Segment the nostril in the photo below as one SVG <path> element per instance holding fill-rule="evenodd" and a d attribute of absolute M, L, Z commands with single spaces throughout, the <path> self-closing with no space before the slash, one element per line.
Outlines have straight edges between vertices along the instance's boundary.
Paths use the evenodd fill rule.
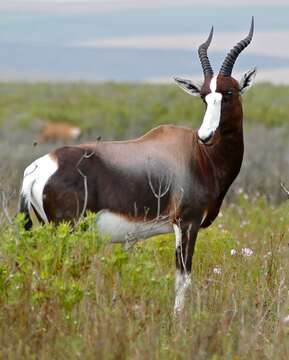
<path fill-rule="evenodd" d="M 213 132 L 212 132 L 205 138 L 200 138 L 198 135 L 198 137 L 201 142 L 201 143 L 205 144 L 212 138 L 213 134 Z"/>

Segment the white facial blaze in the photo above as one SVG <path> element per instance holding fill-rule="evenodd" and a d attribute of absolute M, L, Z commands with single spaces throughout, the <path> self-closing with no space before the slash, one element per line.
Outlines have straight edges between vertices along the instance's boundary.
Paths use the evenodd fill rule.
<path fill-rule="evenodd" d="M 201 126 L 198 131 L 198 135 L 201 140 L 205 140 L 209 138 L 216 129 L 218 128 L 220 120 L 222 95 L 221 93 L 216 92 L 217 86 L 217 78 L 218 77 L 214 76 L 211 81 L 210 86 L 211 93 L 208 94 L 205 98 L 207 105 L 207 109 Z"/>

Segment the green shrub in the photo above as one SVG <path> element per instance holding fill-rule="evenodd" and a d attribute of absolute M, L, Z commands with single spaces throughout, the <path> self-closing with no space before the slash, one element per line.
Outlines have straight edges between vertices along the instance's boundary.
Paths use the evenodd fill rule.
<path fill-rule="evenodd" d="M 0 228 L 0 358 L 7 358 L 101 358 L 110 359 L 129 358 L 150 359 L 154 358 L 243 359 L 284 359 L 289 350 L 288 326 L 281 321 L 288 314 L 289 306 L 287 286 L 289 278 L 288 261 L 288 236 L 289 210 L 287 202 L 276 208 L 268 206 L 262 197 L 249 199 L 241 193 L 236 201 L 225 207 L 213 226 L 200 232 L 193 261 L 193 286 L 184 312 L 179 319 L 174 319 L 172 315 L 175 264 L 173 235 L 163 235 L 137 244 L 131 248 L 110 244 L 109 239 L 99 235 L 95 226 L 95 216 L 91 214 L 73 229 L 65 222 L 57 227 L 50 225 L 35 227 L 27 233 L 23 228 L 23 217 L 18 217 L 14 224 Z M 248 257 L 241 253 L 243 248 L 250 248 L 253 253 Z M 236 255 L 231 255 L 231 249 L 236 249 Z"/>

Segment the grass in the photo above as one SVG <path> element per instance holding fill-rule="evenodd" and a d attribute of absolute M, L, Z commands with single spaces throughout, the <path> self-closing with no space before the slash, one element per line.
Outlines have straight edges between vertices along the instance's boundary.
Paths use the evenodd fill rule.
<path fill-rule="evenodd" d="M 128 251 L 117 245 L 110 245 L 107 239 L 100 237 L 94 225 L 94 216 L 90 216 L 73 231 L 66 223 L 56 228 L 52 226 L 36 227 L 30 232 L 24 232 L 20 218 L 12 225 L 1 225 L 0 261 L 0 358 L 55 359 L 79 358 L 92 359 L 249 359 L 287 359 L 289 354 L 289 327 L 282 320 L 289 313 L 288 284 L 289 277 L 288 258 L 288 241 L 289 203 L 276 207 L 268 206 L 262 198 L 248 198 L 242 193 L 235 202 L 225 207 L 213 226 L 199 234 L 193 265 L 193 287 L 188 297 L 185 311 L 177 320 L 172 316 L 174 269 L 174 240 L 172 235 L 161 236 L 140 243 Z M 241 249 L 246 247 L 253 249 L 253 255 L 249 257 L 241 255 Z M 231 249 L 237 249 L 237 256 L 231 256 Z M 220 274 L 214 273 L 214 268 L 220 269 Z"/>
<path fill-rule="evenodd" d="M 79 125 L 83 130 L 88 131 L 94 130 L 100 134 L 115 138 L 121 138 L 140 134 L 159 124 L 166 123 L 187 124 L 193 127 L 198 126 L 204 110 L 202 102 L 185 94 L 174 85 L 116 84 L 115 83 L 95 84 L 76 83 L 72 84 L 20 84 L 0 83 L 0 127 L 9 124 L 15 128 L 23 128 L 33 129 L 37 121 L 66 121 L 70 123 Z M 247 123 L 261 123 L 271 127 L 287 124 L 289 119 L 289 105 L 287 100 L 289 96 L 289 86 L 277 86 L 269 84 L 259 84 L 252 88 L 245 97 L 246 104 L 245 109 L 245 116 Z"/>
<path fill-rule="evenodd" d="M 95 217 L 91 215 L 73 230 L 67 225 L 36 227 L 30 232 L 24 232 L 22 218 L 17 218 L 11 226 L 3 221 L 4 215 L 0 213 L 0 359 L 195 359 L 289 359 L 289 324 L 282 320 L 289 314 L 288 286 L 289 278 L 288 256 L 289 202 L 271 206 L 260 196 L 252 196 L 257 190 L 268 198 L 275 192 L 279 194 L 279 177 L 285 178 L 287 133 L 285 129 L 289 119 L 289 87 L 261 84 L 254 87 L 245 97 L 245 122 L 256 127 L 252 153 L 262 152 L 262 156 L 251 158 L 243 167 L 247 177 L 239 184 L 242 174 L 234 185 L 250 191 L 250 199 L 243 193 L 234 192 L 222 209 L 222 213 L 211 227 L 200 232 L 193 261 L 192 289 L 188 297 L 185 310 L 177 320 L 173 316 L 175 258 L 173 235 L 160 236 L 140 243 L 127 250 L 118 245 L 111 245 L 108 239 L 102 238 L 95 227 Z M 2 154 L 0 187 L 11 192 L 15 200 L 22 169 L 32 159 L 48 151 L 53 144 L 33 148 L 31 142 L 39 121 L 66 121 L 81 126 L 87 136 L 98 134 L 108 138 L 123 138 L 138 135 L 160 123 L 178 123 L 197 127 L 203 113 L 203 103 L 185 94 L 175 86 L 162 85 L 104 84 L 1 84 L 0 86 L 0 128 L 8 138 L 0 143 Z M 275 137 L 264 137 L 263 127 L 258 128 L 259 123 L 269 128 L 284 126 L 273 130 L 267 130 Z M 242 255 L 242 248 L 251 248 L 254 255 L 247 257 Z M 270 158 L 264 143 L 270 142 Z M 231 249 L 236 249 L 237 255 L 231 256 Z M 280 166 L 271 171 L 272 164 Z M 264 187 L 270 179 L 272 185 Z M 281 153 L 285 160 L 281 162 Z"/>

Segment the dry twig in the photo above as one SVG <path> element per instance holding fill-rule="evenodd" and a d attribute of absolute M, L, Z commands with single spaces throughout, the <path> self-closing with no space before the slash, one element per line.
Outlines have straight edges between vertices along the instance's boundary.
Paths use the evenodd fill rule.
<path fill-rule="evenodd" d="M 84 159 L 88 159 L 92 157 L 95 153 L 95 151 L 90 152 L 92 153 L 87 153 L 86 149 L 84 153 L 82 156 L 79 160 L 77 164 L 76 163 L 76 168 L 79 173 L 83 179 L 84 185 L 84 201 L 83 206 L 78 222 L 82 219 L 85 213 L 87 206 L 88 193 L 87 180 L 87 175 L 84 174 L 79 167 L 81 163 Z"/>
<path fill-rule="evenodd" d="M 10 225 L 14 224 L 8 210 L 8 206 L 9 200 L 8 200 L 4 190 L 2 189 L 0 189 L 1 199 L 1 205 L 3 212 L 4 215 Z"/>
<path fill-rule="evenodd" d="M 156 220 L 158 220 L 160 213 L 161 200 L 168 192 L 171 186 L 172 180 L 172 174 L 170 177 L 165 175 L 164 175 L 159 178 L 158 185 L 158 189 L 156 190 L 153 185 L 152 182 L 151 174 L 149 171 L 148 176 L 148 180 L 149 184 L 154 196 L 156 197 L 157 201 L 157 213 Z M 164 187 L 163 185 L 164 182 Z"/>
<path fill-rule="evenodd" d="M 289 191 L 283 182 L 281 180 L 280 185 L 282 190 L 284 191 L 288 198 L 289 198 Z"/>

